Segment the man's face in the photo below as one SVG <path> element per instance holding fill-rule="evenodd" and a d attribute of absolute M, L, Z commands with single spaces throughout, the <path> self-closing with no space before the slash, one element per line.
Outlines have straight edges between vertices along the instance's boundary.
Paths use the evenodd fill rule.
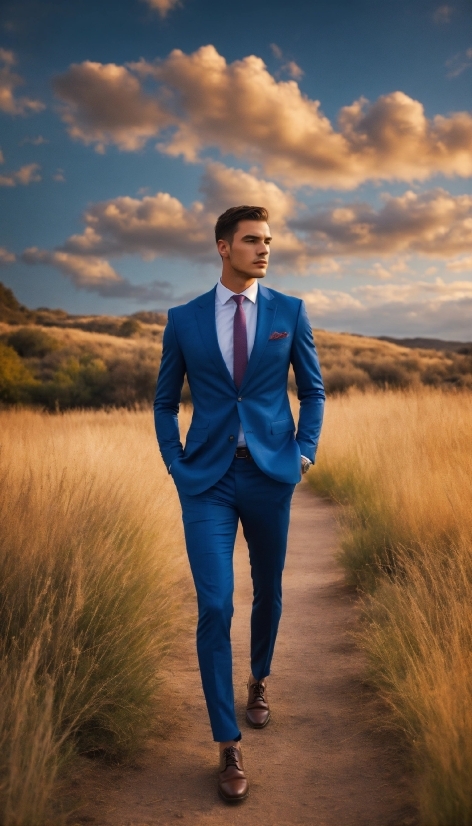
<path fill-rule="evenodd" d="M 250 278 L 261 278 L 265 276 L 268 264 L 271 238 L 269 226 L 266 222 L 255 220 L 243 220 L 239 222 L 231 244 L 227 241 L 219 240 L 218 249 L 223 258 L 228 258 L 233 270 Z"/>

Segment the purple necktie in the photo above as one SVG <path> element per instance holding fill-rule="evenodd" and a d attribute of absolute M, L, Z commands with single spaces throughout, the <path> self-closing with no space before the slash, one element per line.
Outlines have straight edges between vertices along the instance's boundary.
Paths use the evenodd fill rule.
<path fill-rule="evenodd" d="M 248 361 L 247 342 L 246 319 L 245 313 L 242 304 L 244 300 L 244 295 L 233 295 L 232 297 L 237 306 L 234 316 L 233 337 L 234 354 L 233 369 L 233 378 L 235 383 L 238 388 L 241 386 Z"/>

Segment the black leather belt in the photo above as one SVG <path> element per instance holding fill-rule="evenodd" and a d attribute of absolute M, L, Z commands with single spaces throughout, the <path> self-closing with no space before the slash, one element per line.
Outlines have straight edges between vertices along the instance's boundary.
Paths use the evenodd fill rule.
<path fill-rule="evenodd" d="M 248 460 L 252 460 L 252 457 L 248 448 L 246 447 L 237 447 L 235 453 L 235 457 L 238 458 L 243 458 Z"/>

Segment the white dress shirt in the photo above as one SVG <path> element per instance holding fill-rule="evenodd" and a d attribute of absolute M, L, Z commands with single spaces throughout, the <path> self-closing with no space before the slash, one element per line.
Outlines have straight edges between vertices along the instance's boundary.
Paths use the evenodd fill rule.
<path fill-rule="evenodd" d="M 232 299 L 233 295 L 238 295 L 227 288 L 219 280 L 216 287 L 215 306 L 215 315 L 218 344 L 229 373 L 233 378 L 234 362 L 234 346 L 233 339 L 234 317 L 237 305 Z M 239 295 L 244 296 L 242 305 L 246 318 L 246 324 L 248 355 L 249 360 L 254 344 L 257 322 L 257 312 L 258 282 L 256 281 Z M 243 429 L 240 423 L 237 446 L 246 446 Z"/>

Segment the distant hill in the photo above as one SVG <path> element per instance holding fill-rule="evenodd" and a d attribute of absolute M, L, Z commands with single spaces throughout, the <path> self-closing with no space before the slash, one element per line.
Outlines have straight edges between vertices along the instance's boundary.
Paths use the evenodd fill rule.
<path fill-rule="evenodd" d="M 386 336 L 381 336 L 377 338 L 382 341 L 386 341 L 404 347 L 418 349 L 429 349 L 456 352 L 462 354 L 472 354 L 472 342 L 462 342 L 437 339 L 416 337 L 414 338 L 397 338 Z"/>
<path fill-rule="evenodd" d="M 124 323 L 134 319 L 138 324 L 155 325 L 165 325 L 167 318 L 165 313 L 153 311 L 142 311 L 126 316 L 86 315 L 88 316 L 70 314 L 61 309 L 52 309 L 41 307 L 35 310 L 31 310 L 20 304 L 11 289 L 7 288 L 0 281 L 0 321 L 9 324 L 36 324 L 47 327 L 69 327 L 114 335 L 128 335 L 126 329 L 133 331 L 133 325 L 128 323 L 123 333 Z"/>
<path fill-rule="evenodd" d="M 119 329 L 127 319 L 134 319 L 143 324 L 158 325 L 165 326 L 167 319 L 166 313 L 157 311 L 139 311 L 127 316 L 85 315 L 70 314 L 60 309 L 51 309 L 42 307 L 35 310 L 29 309 L 19 303 L 12 290 L 6 287 L 0 281 L 0 322 L 11 324 L 39 324 L 43 326 L 70 327 L 96 332 L 112 334 L 120 334 Z M 377 336 L 374 340 L 385 341 L 404 348 L 423 349 L 456 352 L 462 354 L 472 354 L 472 342 L 462 342 L 420 337 L 410 338 L 398 338 L 387 336 Z M 356 334 L 346 334 L 369 340 L 373 338 Z"/>
<path fill-rule="evenodd" d="M 0 281 L 0 321 L 12 324 L 21 324 L 34 322 L 35 315 L 33 311 L 29 310 L 18 302 L 12 290 L 6 287 Z"/>
<path fill-rule="evenodd" d="M 41 308 L 30 310 L 19 303 L 12 291 L 0 284 L 0 406 L 23 404 L 51 409 L 149 406 L 152 402 L 161 355 L 163 330 L 166 322 L 166 313 L 145 311 L 126 316 L 73 315 L 58 309 Z M 425 386 L 447 389 L 472 390 L 472 343 L 420 338 L 410 339 L 380 338 L 315 330 L 314 334 L 327 394 L 335 394 L 373 389 L 414 389 Z M 185 383 L 182 400 L 190 402 L 190 391 Z M 292 373 L 289 378 L 290 389 L 296 389 Z"/>
<path fill-rule="evenodd" d="M 161 353 L 161 344 L 166 314 L 154 312 L 137 313 L 129 316 L 85 316 L 73 315 L 59 309 L 39 308 L 31 311 L 19 303 L 11 290 L 0 284 L 0 407 L 20 404 L 52 410 L 76 408 L 124 407 L 149 406 L 154 394 Z"/>

